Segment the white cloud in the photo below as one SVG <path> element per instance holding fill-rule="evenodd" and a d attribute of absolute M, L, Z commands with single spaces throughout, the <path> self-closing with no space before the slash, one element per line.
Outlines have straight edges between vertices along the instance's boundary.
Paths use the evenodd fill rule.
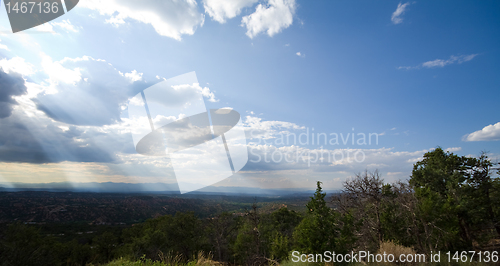
<path fill-rule="evenodd" d="M 242 18 L 242 26 L 246 26 L 247 30 L 246 35 L 251 38 L 252 38 L 265 31 L 270 37 L 282 31 L 282 29 L 288 28 L 292 24 L 296 6 L 295 0 L 269 0 L 267 5 L 259 4 L 257 7 L 255 12 Z"/>
<path fill-rule="evenodd" d="M 300 57 L 305 57 L 305 54 L 300 53 L 302 52 L 297 52 L 296 55 Z"/>
<path fill-rule="evenodd" d="M 384 176 L 387 183 L 410 177 L 412 165 L 422 159 L 424 154 L 433 148 L 415 151 L 397 151 L 393 148 L 380 147 L 374 137 L 371 144 L 359 142 L 359 134 L 357 134 L 355 145 L 351 145 L 352 136 L 346 135 L 353 132 L 344 132 L 344 136 L 339 136 L 343 132 L 335 133 L 340 143 L 332 142 L 332 137 L 326 142 L 320 141 L 318 133 L 311 129 L 290 122 L 280 121 L 267 121 L 255 116 L 246 116 L 243 123 L 247 133 L 249 152 L 249 163 L 240 174 L 252 178 L 265 178 L 269 184 L 261 184 L 265 187 L 272 184 L 279 186 L 279 178 L 284 177 L 291 178 L 295 185 L 302 186 L 307 185 L 308 180 L 303 176 L 307 176 L 313 180 L 325 181 L 335 179 L 342 181 L 357 172 L 361 172 L 367 169 L 371 171 L 378 169 Z M 459 151 L 461 148 L 454 147 L 446 149 L 453 152 Z M 289 171 L 300 171 L 292 177 Z M 343 141 L 345 135 L 347 139 L 347 145 Z M 316 135 L 316 140 L 312 137 L 312 133 Z M 338 184 L 331 184 L 327 186 L 338 186 Z M 318 145 L 310 148 L 310 144 Z"/>
<path fill-rule="evenodd" d="M 260 118 L 255 116 L 246 116 L 244 122 L 244 126 L 250 133 L 250 137 L 253 138 L 271 139 L 275 138 L 277 134 L 285 134 L 289 132 L 288 130 L 294 130 L 305 129 L 305 127 L 298 125 L 294 123 L 282 121 L 264 121 Z M 255 113 L 249 112 L 253 115 Z"/>
<path fill-rule="evenodd" d="M 133 89 L 135 83 L 132 81 L 141 82 L 136 80 L 142 76 L 138 71 L 134 71 L 124 74 L 104 60 L 91 58 L 93 57 L 85 56 L 78 58 L 65 58 L 59 61 L 53 61 L 48 55 L 42 54 L 42 68 L 49 77 L 43 88 L 45 93 L 39 94 L 35 100 L 37 103 L 37 108 L 43 111 L 50 117 L 58 121 L 75 125 L 108 125 L 120 121 L 121 107 L 125 105 L 128 99 L 129 94 Z"/>
<path fill-rule="evenodd" d="M 34 66 L 31 64 L 25 61 L 23 58 L 19 57 L 15 57 L 10 59 L 5 59 L 5 58 L 0 60 L 0 67 L 4 72 L 9 73 L 9 74 L 13 72 L 26 76 L 32 75 L 34 72 Z"/>
<path fill-rule="evenodd" d="M 39 163 L 69 161 L 77 161 L 81 162 L 96 161 L 106 162 L 113 161 L 114 153 L 121 150 L 120 145 L 123 137 L 109 134 L 102 134 L 102 130 L 96 127 L 81 127 L 69 125 L 52 119 L 43 112 L 37 109 L 37 103 L 28 95 L 16 96 L 17 103 L 11 116 L 0 120 L 0 141 L 7 144 L 0 156 L 0 161 Z M 12 126 L 19 124 L 24 125 L 19 127 Z"/>
<path fill-rule="evenodd" d="M 81 74 L 79 68 L 69 69 L 62 66 L 61 62 L 53 62 L 52 58 L 42 52 L 40 55 L 42 59 L 41 65 L 46 74 L 49 76 L 49 81 L 55 84 L 61 82 L 69 84 L 73 84 L 81 80 Z"/>
<path fill-rule="evenodd" d="M 206 98 L 208 98 L 208 101 L 213 102 L 218 102 L 219 100 L 215 98 L 215 94 L 213 92 L 212 93 L 208 87 L 203 87 L 203 88 L 198 84 L 194 84 L 197 85 L 197 90 L 201 91 L 202 95 Z"/>
<path fill-rule="evenodd" d="M 392 15 L 391 20 L 393 24 L 399 24 L 403 22 L 403 18 L 400 17 L 404 14 L 404 13 L 407 7 L 410 3 L 408 2 L 404 4 L 399 3 L 397 9 L 394 11 Z"/>
<path fill-rule="evenodd" d="M 171 87 L 176 91 L 181 92 L 185 95 L 180 98 L 184 98 L 183 100 L 179 100 L 179 102 L 186 102 L 186 99 L 183 97 L 193 97 L 187 95 L 193 95 L 189 92 L 196 91 L 200 92 L 203 96 L 203 97 L 208 98 L 208 101 L 213 102 L 218 102 L 219 100 L 215 98 L 215 94 L 207 87 L 201 87 L 198 82 L 193 84 L 175 85 Z"/>
<path fill-rule="evenodd" d="M 463 149 L 460 147 L 451 147 L 444 150 L 447 152 L 451 152 L 451 153 L 460 151 Z"/>
<path fill-rule="evenodd" d="M 72 32 L 76 33 L 80 31 L 79 30 L 78 27 L 74 26 L 71 22 L 70 20 L 61 20 L 63 21 L 59 22 L 44 23 L 35 27 L 34 29 L 39 32 L 55 34 L 59 34 L 55 31 L 55 27 L 63 30 L 67 32 Z"/>
<path fill-rule="evenodd" d="M 181 35 L 192 35 L 198 26 L 202 26 L 204 22 L 204 15 L 200 13 L 195 0 L 166 0 L 162 1 L 148 0 L 137 1 L 135 0 L 88 0 L 80 2 L 79 7 L 83 7 L 98 11 L 102 15 L 110 16 L 106 21 L 117 26 L 126 22 L 125 20 L 130 19 L 152 25 L 158 34 L 178 40 L 181 40 Z"/>
<path fill-rule="evenodd" d="M 447 60 L 439 59 L 428 61 L 416 66 L 401 66 L 397 68 L 399 69 L 403 69 L 407 70 L 414 69 L 418 69 L 423 67 L 425 68 L 429 68 L 442 67 L 453 64 L 459 64 L 470 61 L 475 58 L 478 54 L 471 54 L 469 55 L 463 55 L 457 56 L 453 55 L 448 59 Z"/>
<path fill-rule="evenodd" d="M 325 147 L 313 149 L 297 146 L 285 146 L 279 147 L 267 144 L 261 144 L 249 143 L 249 162 L 244 170 L 249 171 L 271 172 L 278 173 L 284 171 L 306 169 L 318 173 L 335 173 L 346 177 L 355 173 L 364 171 L 366 169 L 373 171 L 377 169 L 382 172 L 399 172 L 400 174 L 387 181 L 395 181 L 399 179 L 407 179 L 410 175 L 413 164 L 421 160 L 424 154 L 433 149 L 414 151 L 394 151 L 394 148 L 343 148 Z"/>
<path fill-rule="evenodd" d="M 124 75 L 131 83 L 142 80 L 143 73 L 139 73 L 135 70 L 134 70 L 129 73 L 125 73 Z M 121 75 L 121 72 L 120 73 Z"/>
<path fill-rule="evenodd" d="M 52 23 L 44 23 L 35 27 L 36 30 L 42 32 L 55 33 L 53 29 Z"/>
<path fill-rule="evenodd" d="M 305 127 L 304 126 L 300 126 L 294 123 L 283 121 L 263 121 L 262 118 L 257 117 L 253 116 L 246 116 L 246 119 L 244 123 L 249 129 L 262 130 L 266 130 L 271 131 L 274 129 L 305 129 Z M 252 114 L 255 112 L 249 112 Z"/>
<path fill-rule="evenodd" d="M 78 29 L 68 20 L 62 20 L 62 22 L 55 22 L 51 23 L 52 25 L 60 27 L 68 32 L 78 32 Z"/>
<path fill-rule="evenodd" d="M 203 0 L 205 11 L 212 19 L 221 23 L 225 23 L 226 19 L 230 19 L 238 16 L 243 8 L 251 6 L 259 0 Z"/>
<path fill-rule="evenodd" d="M 443 67 L 447 65 L 456 63 L 460 64 L 471 60 L 476 56 L 479 54 L 470 54 L 472 55 L 453 56 L 453 55 L 447 60 L 438 59 L 431 61 L 429 61 L 422 63 L 423 68 L 424 67 L 430 68 L 437 67 Z"/>
<path fill-rule="evenodd" d="M 480 130 L 474 132 L 466 135 L 463 138 L 464 141 L 491 141 L 500 140 L 500 122 L 497 123 L 493 125 L 489 125 Z"/>

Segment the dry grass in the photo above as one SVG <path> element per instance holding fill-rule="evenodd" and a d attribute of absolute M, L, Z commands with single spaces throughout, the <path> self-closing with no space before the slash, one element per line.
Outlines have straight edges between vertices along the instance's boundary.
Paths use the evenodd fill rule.
<path fill-rule="evenodd" d="M 210 253 L 206 254 L 202 251 L 201 250 L 198 254 L 197 259 L 192 261 L 188 264 L 189 266 L 193 265 L 200 266 L 213 266 L 226 265 L 226 264 L 219 262 L 213 260 L 213 255 Z"/>
<path fill-rule="evenodd" d="M 174 255 L 171 253 L 163 254 L 165 253 L 159 252 L 160 261 L 153 261 L 149 259 L 145 259 L 144 257 L 137 261 L 131 261 L 122 258 L 118 259 L 106 264 L 103 264 L 103 266 L 217 266 L 228 265 L 223 263 L 219 262 L 213 260 L 213 257 L 211 253 L 206 254 L 203 252 L 199 252 L 197 256 L 187 263 L 183 263 L 181 255 Z M 90 264 L 86 266 L 94 266 Z"/>
<path fill-rule="evenodd" d="M 410 247 L 407 247 L 399 245 L 391 241 L 387 242 L 383 242 L 381 243 L 378 251 L 377 250 L 377 254 L 384 254 L 384 252 L 387 254 L 393 254 L 395 259 L 398 260 L 400 256 L 400 255 L 405 254 L 403 255 L 411 254 L 415 255 L 416 253 L 414 249 Z M 379 263 L 376 265 L 396 265 L 407 266 L 418 265 L 418 263 L 412 262 L 394 262 L 390 263 Z"/>

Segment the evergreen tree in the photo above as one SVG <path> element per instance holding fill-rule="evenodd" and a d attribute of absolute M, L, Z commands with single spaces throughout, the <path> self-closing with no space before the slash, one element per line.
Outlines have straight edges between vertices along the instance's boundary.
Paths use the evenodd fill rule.
<path fill-rule="evenodd" d="M 460 156 L 444 151 L 439 147 L 433 151 L 426 153 L 423 160 L 415 163 L 410 182 L 418 201 L 417 212 L 421 220 L 424 236 L 428 250 L 438 249 L 445 250 L 459 250 L 473 247 L 471 242 L 481 240 L 483 234 L 487 238 L 493 237 L 491 230 L 495 229 L 495 236 L 500 232 L 498 225 L 498 217 L 494 210 L 495 194 L 495 182 L 491 178 L 490 173 L 491 163 L 484 153 L 478 158 Z"/>
<path fill-rule="evenodd" d="M 339 236 L 339 230 L 337 222 L 338 214 L 328 207 L 325 200 L 326 193 L 323 193 L 320 182 L 318 180 L 316 192 L 307 205 L 307 214 L 301 222 L 295 229 L 294 236 L 297 247 L 301 252 L 310 253 L 322 253 L 326 251 L 336 251 L 340 252 L 341 246 L 340 248 L 336 241 Z"/>

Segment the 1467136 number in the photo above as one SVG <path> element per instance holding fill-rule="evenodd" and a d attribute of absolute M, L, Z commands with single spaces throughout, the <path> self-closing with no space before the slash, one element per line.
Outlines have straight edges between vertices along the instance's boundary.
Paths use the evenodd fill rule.
<path fill-rule="evenodd" d="M 448 258 L 448 262 L 451 262 L 453 260 L 456 262 L 470 262 L 474 261 L 483 262 L 489 263 L 487 262 L 494 262 L 494 263 L 498 262 L 498 251 L 482 251 L 478 252 L 472 251 L 466 251 L 458 252 L 458 251 L 454 253 L 450 252 L 447 252 L 446 254 Z"/>
<path fill-rule="evenodd" d="M 7 8 L 7 12 L 10 13 L 23 13 L 21 14 L 44 13 L 46 14 L 51 13 L 58 13 L 59 11 L 59 7 L 57 2 L 17 2 L 11 6 L 11 2 L 5 4 Z"/>

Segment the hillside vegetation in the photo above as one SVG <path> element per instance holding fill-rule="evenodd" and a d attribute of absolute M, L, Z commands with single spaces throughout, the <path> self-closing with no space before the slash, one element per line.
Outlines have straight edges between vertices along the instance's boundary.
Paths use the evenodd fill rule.
<path fill-rule="evenodd" d="M 174 215 L 161 216 L 117 230 L 108 230 L 85 242 L 77 238 L 64 242 L 53 236 L 42 235 L 37 227 L 12 223 L 0 238 L 0 265 L 219 265 L 308 265 L 294 262 L 293 250 L 305 254 L 322 254 L 326 251 L 333 251 L 337 254 L 365 251 L 374 254 L 424 254 L 428 265 L 430 255 L 441 251 L 441 262 L 433 265 L 489 265 L 498 260 L 500 237 L 500 180 L 492 177 L 495 170 L 485 154 L 478 158 L 458 156 L 438 148 L 425 154 L 423 160 L 416 163 L 408 182 L 385 183 L 378 172 L 363 172 L 345 181 L 342 193 L 327 197 L 319 182 L 303 213 L 291 210 L 284 206 L 271 212 L 262 212 L 255 203 L 243 213 L 231 213 L 225 212 L 206 218 L 201 218 L 192 212 L 178 212 Z M 476 264 L 469 261 L 479 261 L 479 251 L 483 263 L 488 256 L 489 263 Z M 465 261 L 462 251 L 475 251 L 475 256 L 466 254 Z M 417 263 L 394 263 L 389 265 L 420 265 Z M 446 252 L 450 252 L 450 258 L 445 257 Z M 334 265 L 347 264 L 343 262 Z"/>

